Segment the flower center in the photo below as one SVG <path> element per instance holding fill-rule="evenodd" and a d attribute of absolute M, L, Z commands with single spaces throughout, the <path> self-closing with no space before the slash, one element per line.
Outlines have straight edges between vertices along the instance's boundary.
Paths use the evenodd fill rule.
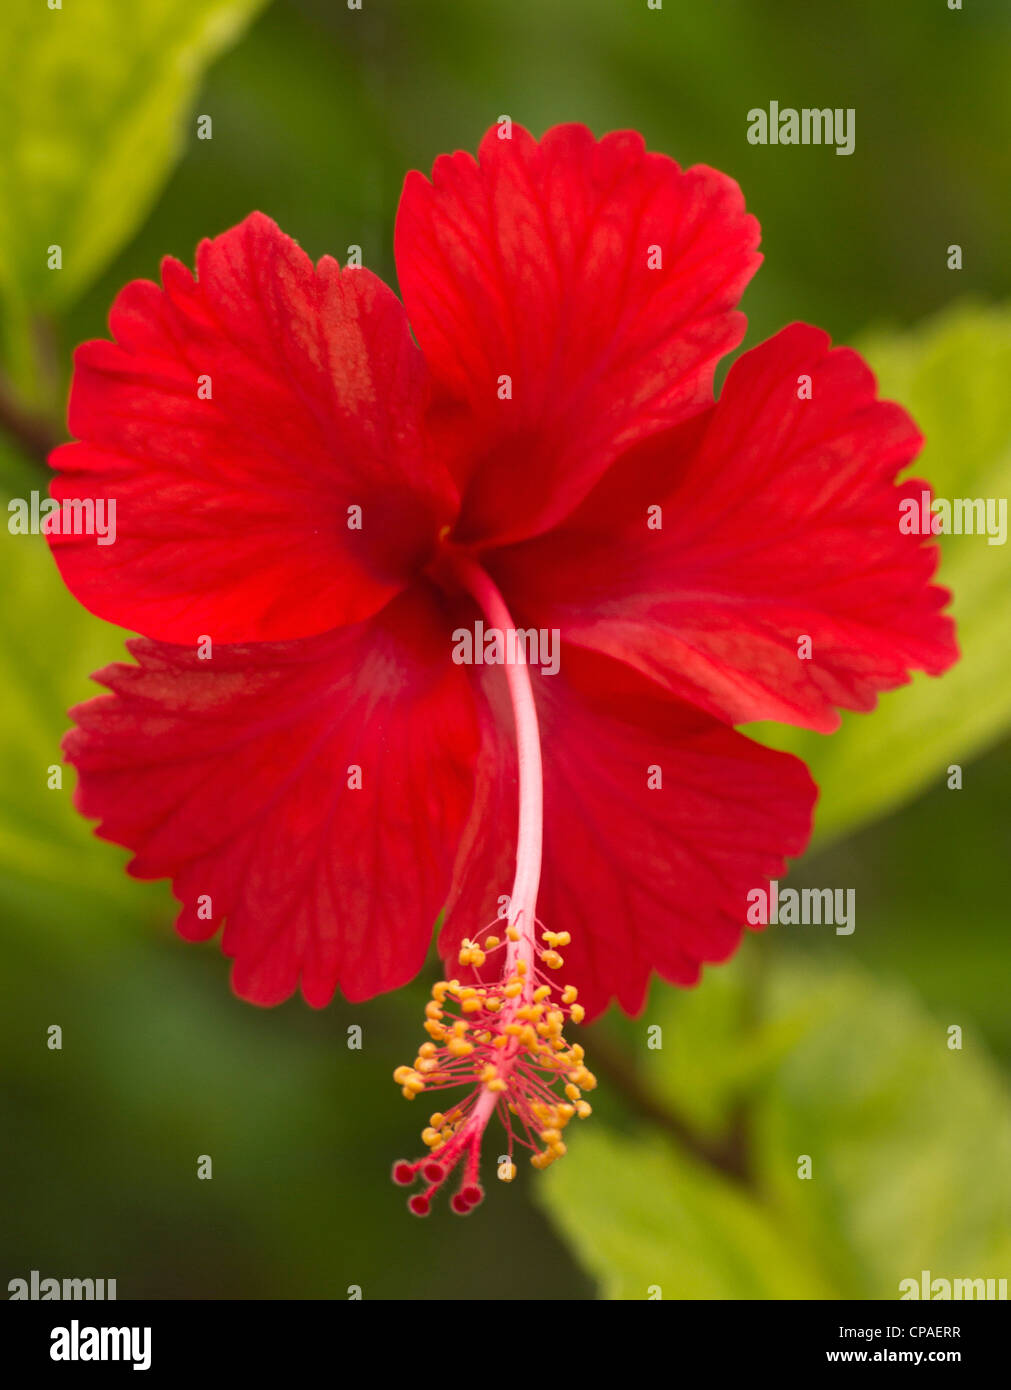
<path fill-rule="evenodd" d="M 534 695 L 521 641 L 515 643 L 516 660 L 505 666 L 516 736 L 519 797 L 516 866 L 503 941 L 493 922 L 462 942 L 458 962 L 472 971 L 472 982 L 438 981 L 426 1009 L 427 1040 L 412 1065 L 398 1068 L 393 1077 L 409 1100 L 424 1092 L 470 1087 L 469 1094 L 446 1111 L 434 1111 L 421 1136 L 430 1153 L 412 1163 L 402 1161 L 393 1166 L 394 1181 L 408 1186 L 420 1178 L 426 1187 L 408 1200 L 412 1213 L 427 1216 L 432 1198 L 456 1168 L 462 1167 L 461 1184 L 451 1201 L 452 1210 L 463 1215 L 484 1198 L 479 1178 L 481 1141 L 492 1113 L 498 1113 L 506 1133 L 507 1150 L 496 1167 L 501 1181 L 515 1177 L 514 1144 L 531 1149 L 533 1166 L 543 1168 L 566 1152 L 561 1133 L 572 1117 L 591 1113 L 582 1093 L 597 1084 L 584 1063 L 582 1046 L 568 1044 L 562 1031 L 567 1018 L 578 1024 L 585 1016 L 574 986 L 559 986 L 550 979 L 565 964 L 557 948 L 569 944 L 569 934 L 539 930 L 536 908 L 542 861 L 543 787 L 540 740 Z M 470 557 L 458 552 L 450 561 L 455 577 L 480 606 L 488 622 L 506 634 L 516 628 L 502 596 L 487 573 Z"/>

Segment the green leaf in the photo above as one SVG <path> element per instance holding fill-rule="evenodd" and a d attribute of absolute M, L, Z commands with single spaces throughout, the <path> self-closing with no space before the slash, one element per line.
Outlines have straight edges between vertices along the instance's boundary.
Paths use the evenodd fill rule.
<path fill-rule="evenodd" d="M 786 1227 L 804 1229 L 832 1278 L 854 1297 L 897 1298 L 900 1282 L 930 1268 L 936 1277 L 1007 1277 L 1011 1271 L 1011 1121 L 1004 1079 L 979 1044 L 970 1019 L 932 1019 L 906 991 L 874 984 L 858 970 L 819 974 L 797 961 L 773 973 L 763 1012 L 769 1020 L 806 1008 L 818 1019 L 761 1090 L 756 1107 L 757 1164 L 765 1197 Z M 810 1154 L 815 1172 L 810 1182 L 797 1180 L 797 1155 Z M 963 1048 L 949 1048 L 949 1025 L 964 1027 Z"/>
<path fill-rule="evenodd" d="M 1011 544 L 990 544 L 984 535 L 950 535 L 940 538 L 942 558 L 938 581 L 951 590 L 962 659 L 939 679 L 916 675 L 910 685 L 883 695 L 875 712 L 844 715 L 841 729 L 828 736 L 766 724 L 750 726 L 747 731 L 764 742 L 798 754 L 807 761 L 821 790 L 815 836 L 823 842 L 888 812 L 929 785 L 944 786 L 949 764 L 961 764 L 993 743 L 1011 723 L 1011 623 L 1006 597 L 1011 590 Z M 1008 499 L 1011 489 L 1011 310 L 960 306 L 922 329 L 899 338 L 872 337 L 861 347 L 877 374 L 882 395 L 899 401 L 910 410 L 926 436 L 926 446 L 911 472 L 930 481 L 936 497 Z"/>
<path fill-rule="evenodd" d="M 8 320 L 23 315 L 25 306 L 47 310 L 72 302 L 133 232 L 156 197 L 183 144 L 198 83 L 206 66 L 236 38 L 265 0 L 148 0 L 127 7 L 114 0 L 66 0 L 62 9 L 49 9 L 43 0 L 8 0 L 0 36 L 0 66 L 6 75 L 0 91 L 0 123 L 5 134 L 0 151 L 0 288 Z M 48 247 L 62 248 L 62 269 L 48 269 Z"/>
<path fill-rule="evenodd" d="M 728 1182 L 692 1162 L 655 1134 L 626 1136 L 588 1120 L 589 1128 L 579 1136 L 571 1159 L 555 1165 L 545 1181 L 543 1203 L 586 1268 L 599 1282 L 603 1297 L 614 1299 L 647 1299 L 658 1295 L 665 1299 L 801 1299 L 837 1297 L 837 1292 L 824 1282 L 807 1254 L 779 1230 L 771 1215 Z"/>
<path fill-rule="evenodd" d="M 947 1021 L 933 1020 L 902 992 L 877 984 L 858 970 L 829 971 L 806 959 L 775 962 L 757 1000 L 747 981 L 754 960 L 739 960 L 710 974 L 702 991 L 656 990 L 642 1024 L 662 1026 L 662 1049 L 644 1052 L 639 1077 L 661 1102 L 713 1130 L 717 1120 L 744 1104 L 750 1176 L 746 1185 L 691 1157 L 652 1125 L 624 1136 L 594 1116 L 572 1137 L 570 1158 L 553 1166 L 543 1186 L 543 1205 L 609 1298 L 647 1298 L 655 1285 L 665 1298 L 899 1298 L 901 1281 L 929 1269 L 935 1278 L 1008 1277 L 1011 1260 L 1011 1119 L 1002 1078 L 977 1043 L 967 1020 L 963 1050 L 948 1050 Z M 812 1177 L 798 1176 L 798 1161 L 810 1157 Z M 714 1101 L 702 1100 L 708 1074 Z"/>
<path fill-rule="evenodd" d="M 74 771 L 62 762 L 60 742 L 69 725 L 67 710 L 73 704 L 103 692 L 88 678 L 93 671 L 124 656 L 122 630 L 94 618 L 67 592 L 42 536 L 8 534 L 6 526 L 0 541 L 0 585 L 5 597 L 4 641 L 0 655 L 0 681 L 5 691 L 4 719 L 0 724 L 0 763 L 5 771 L 0 790 L 0 915 L 7 920 L 32 920 L 38 930 L 60 933 L 72 950 L 89 950 L 89 940 L 121 925 L 115 910 L 125 904 L 136 917 L 165 899 L 164 889 L 141 885 L 125 876 L 125 853 L 94 841 L 91 824 L 73 809 Z M 82 913 L 88 920 L 88 933 L 81 933 Z"/>

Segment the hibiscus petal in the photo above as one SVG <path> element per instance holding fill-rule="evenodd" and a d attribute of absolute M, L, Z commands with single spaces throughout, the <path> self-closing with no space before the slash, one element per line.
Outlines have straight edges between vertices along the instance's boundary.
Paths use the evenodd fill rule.
<path fill-rule="evenodd" d="M 223 950 L 235 959 L 233 982 L 238 994 L 260 1005 L 280 1002 L 300 986 L 309 1004 L 324 1006 L 339 986 L 352 1001 L 398 987 L 414 976 L 425 960 L 433 925 L 447 892 L 456 843 L 470 804 L 479 728 L 466 674 L 448 660 L 449 642 L 431 595 L 420 589 L 406 592 L 370 621 L 292 643 L 217 647 L 207 662 L 185 648 L 141 640 L 128 644 L 138 664 L 111 665 L 95 677 L 112 691 L 71 711 L 80 727 L 67 734 L 66 755 L 80 773 L 76 804 L 85 815 L 101 819 L 97 834 L 136 851 L 129 870 L 138 878 L 171 877 L 182 908 L 177 929 L 188 939 L 210 938 L 224 921 Z"/>
<path fill-rule="evenodd" d="M 576 505 L 621 449 L 711 403 L 714 362 L 741 340 L 745 319 L 732 309 L 757 265 L 758 222 L 745 213 L 740 187 L 726 175 L 701 165 L 683 171 L 670 158 L 647 151 L 635 132 L 613 132 L 599 141 L 582 125 L 561 125 L 537 141 L 517 125 L 507 140 L 493 127 L 481 144 L 478 162 L 462 151 L 436 160 L 431 184 L 415 171 L 405 181 L 396 227 L 397 271 L 411 323 L 441 393 L 431 424 L 461 482 L 469 480 L 456 533 L 461 542 L 515 539 L 545 530 Z M 510 377 L 512 399 L 499 399 L 502 377 Z"/>
<path fill-rule="evenodd" d="M 532 674 L 544 751 L 545 851 L 538 915 L 548 929 L 572 934 L 559 980 L 575 985 L 590 1018 L 615 999 L 630 1014 L 641 1009 L 652 970 L 677 985 L 695 984 L 703 962 L 725 960 L 737 948 L 746 919 L 749 892 L 783 875 L 786 855 L 799 855 L 808 841 L 816 789 L 801 760 L 763 747 L 689 705 L 672 699 L 625 665 L 584 650 L 564 646 L 557 675 Z M 496 919 L 500 896 L 510 891 L 516 815 L 515 752 L 509 737 L 502 672 L 486 670 L 482 681 L 484 744 L 478 763 L 473 818 L 462 838 L 439 949 L 454 975 L 459 942 Z M 651 790 L 648 779 L 659 768 L 663 785 Z M 499 825 L 496 838 L 480 832 L 489 824 Z"/>
<path fill-rule="evenodd" d="M 109 319 L 116 342 L 93 341 L 78 348 L 69 409 L 69 429 L 80 441 L 55 450 L 55 499 L 116 499 L 116 542 L 105 546 L 89 535 L 52 535 L 51 540 L 64 580 L 82 602 L 102 617 L 160 640 L 185 643 L 209 633 L 216 641 L 284 640 L 310 635 L 367 617 L 403 587 L 427 555 L 438 529 L 455 510 L 455 487 L 445 470 L 422 453 L 421 425 L 427 388 L 423 358 L 411 340 L 403 307 L 389 289 L 364 268 L 344 272 L 327 256 L 317 265 L 267 217 L 257 213 L 197 249 L 197 282 L 178 261 L 163 263 L 163 289 L 148 281 L 132 282 L 117 297 Z"/>
<path fill-rule="evenodd" d="M 832 349 L 824 332 L 797 323 L 735 362 L 718 403 L 710 411 L 618 463 L 568 523 L 550 536 L 506 550 L 488 564 L 524 620 L 562 629 L 568 639 L 624 660 L 675 693 L 734 723 L 771 718 L 828 732 L 840 723 L 836 708 L 873 709 L 877 691 L 904 684 L 914 668 L 938 675 L 957 658 L 953 624 L 941 611 L 951 595 L 930 583 L 940 555 L 928 536 L 900 533 L 900 501 L 921 496 L 925 483 L 892 480 L 916 455 L 923 440 L 909 416 L 897 405 L 877 400 L 873 375 L 855 351 Z M 649 529 L 646 510 L 662 503 L 662 530 Z M 811 399 L 798 398 L 804 376 L 811 378 Z"/>

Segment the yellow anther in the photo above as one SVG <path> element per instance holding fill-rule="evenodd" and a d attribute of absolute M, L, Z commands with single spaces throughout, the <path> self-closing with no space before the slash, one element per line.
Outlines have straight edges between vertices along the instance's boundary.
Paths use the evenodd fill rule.
<path fill-rule="evenodd" d="M 393 1075 L 405 1098 L 413 1100 L 428 1087 L 475 1084 L 494 1094 L 484 1105 L 494 1107 L 500 1095 L 504 1105 L 543 1146 L 530 1157 L 534 1167 L 545 1169 L 567 1151 L 562 1135 L 571 1120 L 592 1113 L 581 1092 L 593 1089 L 597 1080 L 584 1064 L 584 1048 L 567 1042 L 562 1032 L 568 1020 L 581 1024 L 587 1013 L 577 1002 L 577 987 L 538 983 L 538 964 L 557 970 L 563 963 L 557 947 L 569 943 L 569 933 L 540 932 L 547 949 L 539 949 L 536 959 L 515 959 L 502 977 L 485 985 L 464 984 L 458 979 L 437 982 L 425 1007 L 424 1028 L 428 1039 L 420 1044 L 413 1066 L 398 1067 Z M 467 1122 L 467 1112 L 458 1107 L 447 1114 L 433 1111 L 421 1139 L 432 1154 L 441 1154 Z M 474 939 L 464 938 L 459 953 L 460 964 L 470 966 L 484 962 L 487 952 L 502 945 L 498 937 L 487 937 L 482 948 Z M 511 1160 L 503 1160 L 502 1180 L 511 1180 L 517 1170 Z M 517 927 L 506 929 L 510 941 L 524 940 Z"/>
<path fill-rule="evenodd" d="M 515 1164 L 509 1161 L 500 1165 L 498 1169 L 498 1176 L 501 1181 L 510 1182 L 516 1177 L 517 1171 Z"/>

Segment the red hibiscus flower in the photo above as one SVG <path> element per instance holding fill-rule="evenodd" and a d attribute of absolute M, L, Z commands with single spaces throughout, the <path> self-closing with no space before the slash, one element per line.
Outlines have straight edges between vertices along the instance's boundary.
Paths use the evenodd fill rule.
<path fill-rule="evenodd" d="M 734 723 L 773 718 L 825 731 L 919 669 L 938 674 L 957 656 L 944 591 L 931 585 L 936 548 L 898 530 L 899 502 L 924 484 L 894 481 L 922 443 L 904 410 L 878 400 L 869 368 L 817 329 L 796 323 L 737 361 L 714 404 L 714 364 L 745 332 L 735 304 L 758 263 L 758 227 L 733 180 L 705 166 L 683 170 L 627 131 L 600 139 L 571 124 L 535 140 L 521 129 L 490 131 L 478 153 L 439 158 L 431 180 L 409 173 L 397 217 L 396 253 L 404 304 L 368 270 L 311 260 L 261 213 L 198 247 L 196 277 L 168 258 L 159 285 L 130 283 L 111 310 L 112 339 L 78 349 L 68 415 L 75 441 L 54 452 L 54 498 L 116 502 L 116 544 L 70 533 L 49 537 L 65 582 L 92 612 L 144 635 L 128 644 L 134 660 L 97 673 L 111 693 L 76 708 L 65 754 L 79 771 L 77 803 L 103 837 L 132 849 L 134 876 L 172 878 L 185 938 L 222 937 L 240 996 L 273 1005 L 296 990 L 321 1007 L 340 989 L 353 1001 L 404 985 L 423 966 L 437 914 L 446 911 L 438 948 L 456 976 L 435 986 L 419 1056 L 395 1075 L 406 1095 L 469 1084 L 467 1099 L 430 1119 L 425 1160 L 396 1166 L 397 1180 L 428 1183 L 410 1202 L 420 1215 L 454 1166 L 463 1169 L 453 1208 L 464 1212 L 480 1198 L 479 1141 L 493 1112 L 542 1167 L 564 1151 L 561 1133 L 594 1080 L 562 1026 L 596 1015 L 612 1000 L 638 1011 L 652 972 L 684 986 L 738 945 L 748 891 L 779 875 L 808 839 L 815 789 L 803 764 L 735 733 Z"/>

